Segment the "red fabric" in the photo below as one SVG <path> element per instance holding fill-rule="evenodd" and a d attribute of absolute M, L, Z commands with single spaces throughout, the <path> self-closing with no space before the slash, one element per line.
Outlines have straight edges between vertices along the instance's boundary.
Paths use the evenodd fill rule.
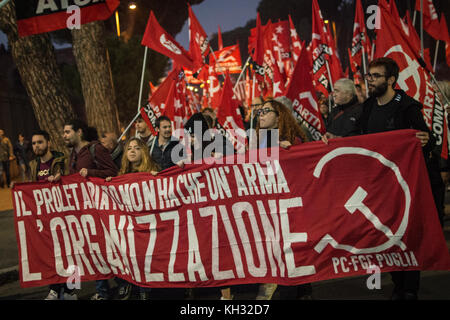
<path fill-rule="evenodd" d="M 214 54 L 210 53 L 209 58 L 209 64 L 215 66 L 215 72 L 219 74 L 224 74 L 227 70 L 231 74 L 239 74 L 242 70 L 242 64 L 240 52 L 239 44 L 226 47 L 214 52 Z"/>
<path fill-rule="evenodd" d="M 440 26 L 439 17 L 435 8 L 432 0 L 423 0 L 423 27 L 426 32 L 436 40 L 441 40 L 446 41 L 442 37 Z M 414 9 L 420 13 L 421 9 L 420 2 L 422 0 L 416 0 L 416 5 Z"/>
<path fill-rule="evenodd" d="M 194 68 L 194 63 L 188 52 L 186 52 L 184 48 L 174 40 L 174 38 L 161 27 L 152 11 L 151 12 L 142 41 L 142 45 L 146 46 L 158 52 L 171 58 L 178 64 L 191 70 Z"/>
<path fill-rule="evenodd" d="M 328 98 L 328 90 L 331 89 L 330 82 L 334 79 L 330 79 L 326 64 L 329 59 L 329 50 L 326 29 L 324 25 L 323 19 L 317 0 L 313 0 L 312 5 L 312 32 L 311 49 L 313 64 L 312 62 L 313 70 L 313 77 L 317 90 L 321 92 Z"/>
<path fill-rule="evenodd" d="M 233 86 L 230 78 L 229 73 L 226 73 L 225 80 L 223 86 L 220 103 L 219 107 L 217 111 L 217 120 L 221 127 L 225 129 L 227 133 L 227 136 L 235 148 L 243 152 L 245 151 L 245 147 L 246 135 L 244 130 L 244 126 L 237 101 L 233 97 L 234 93 L 233 90 Z"/>
<path fill-rule="evenodd" d="M 223 43 L 221 30 L 219 25 L 218 27 L 218 50 L 222 50 L 223 48 Z"/>
<path fill-rule="evenodd" d="M 288 15 L 289 19 L 289 23 L 291 39 L 291 51 L 293 58 L 294 62 L 296 62 L 297 61 L 299 56 L 302 49 L 302 46 L 294 25 L 291 18 L 290 14 Z"/>
<path fill-rule="evenodd" d="M 174 132 L 177 132 L 173 135 L 178 138 L 182 136 L 183 125 L 187 117 L 190 113 L 188 104 L 186 99 L 187 93 L 186 86 L 184 78 L 184 74 L 181 68 L 177 67 L 173 70 L 177 73 L 175 73 L 168 93 L 165 102 L 165 107 L 162 114 L 172 120 L 173 128 Z"/>
<path fill-rule="evenodd" d="M 208 37 L 195 15 L 190 5 L 188 5 L 189 19 L 189 25 L 190 45 L 189 52 L 194 62 L 194 70 L 198 70 L 205 64 L 205 60 L 210 50 L 209 42 Z"/>
<path fill-rule="evenodd" d="M 402 27 L 394 21 L 387 9 L 382 7 L 380 11 L 381 15 L 380 19 L 381 27 L 378 31 L 376 42 L 376 47 L 375 58 L 382 57 L 387 57 L 391 58 L 397 62 L 400 71 L 397 86 L 404 91 L 410 96 L 420 102 L 423 106 L 422 113 L 429 129 L 434 132 L 437 139 L 437 144 L 441 151 L 441 157 L 447 160 L 447 125 L 444 119 L 444 112 L 443 107 L 436 97 L 431 82 L 431 78 L 428 73 L 418 62 L 419 54 L 416 50 L 414 44 L 405 37 L 405 33 L 401 31 Z"/>
<path fill-rule="evenodd" d="M 289 87 L 287 88 L 286 95 L 293 103 L 293 108 L 294 114 L 300 121 L 305 123 L 314 139 L 316 140 L 320 140 L 322 134 L 326 132 L 325 124 L 319 110 L 316 94 L 312 83 L 311 66 L 308 56 L 307 50 L 302 50 L 301 54 L 295 68 Z"/>
<path fill-rule="evenodd" d="M 274 283 L 292 285 L 329 279 L 367 274 L 369 265 L 376 266 L 380 272 L 419 270 L 450 270 L 450 257 L 436 211 L 420 144 L 413 129 L 332 140 L 328 146 L 320 142 L 306 143 L 279 150 L 279 157 L 266 162 L 263 156 L 257 162 L 231 165 L 219 164 L 187 164 L 184 169 L 174 167 L 154 177 L 148 173 L 128 174 L 115 178 L 110 182 L 97 178 L 86 179 L 77 174 L 62 177 L 61 183 L 18 183 L 12 190 L 19 259 L 20 282 L 22 287 L 41 286 L 75 280 L 74 269 L 82 282 L 117 277 L 140 286 L 157 287 L 201 287 L 234 285 L 248 283 Z"/>
<path fill-rule="evenodd" d="M 60 9 L 54 13 L 48 14 L 37 15 L 33 17 L 17 20 L 18 32 L 21 37 L 35 34 L 44 33 L 67 28 L 67 21 L 73 14 L 73 12 L 66 13 L 66 9 Z M 86 7 L 80 6 L 80 23 L 83 24 L 99 20 L 107 20 L 119 5 L 119 0 L 106 0 L 106 2 L 92 5 L 89 2 Z M 34 5 L 39 2 L 34 1 Z M 17 17 L 21 14 L 17 12 Z"/>
<path fill-rule="evenodd" d="M 368 37 L 367 32 L 365 25 L 364 11 L 361 4 L 361 0 L 356 0 L 355 15 L 353 31 L 352 45 L 351 49 L 352 50 L 348 49 L 350 53 L 349 55 L 352 72 L 355 73 L 359 70 L 363 70 L 363 65 L 362 61 L 363 51 L 364 50 L 367 63 L 369 60 L 369 56 L 371 51 L 370 40 Z"/>

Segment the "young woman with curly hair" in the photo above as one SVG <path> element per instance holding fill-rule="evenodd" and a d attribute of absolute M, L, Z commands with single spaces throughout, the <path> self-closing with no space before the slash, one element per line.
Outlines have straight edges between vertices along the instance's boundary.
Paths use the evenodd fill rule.
<path fill-rule="evenodd" d="M 288 148 L 289 146 L 309 141 L 307 135 L 299 125 L 296 119 L 294 118 L 290 109 L 279 101 L 275 100 L 271 97 L 269 97 L 264 100 L 263 106 L 257 111 L 258 119 L 256 130 L 258 141 L 258 148 L 269 148 L 278 145 L 284 148 Z M 279 144 L 272 145 L 272 134 L 276 133 L 275 131 L 270 129 L 278 129 L 278 139 L 274 140 Z M 266 129 L 268 132 L 261 132 L 260 129 Z"/>

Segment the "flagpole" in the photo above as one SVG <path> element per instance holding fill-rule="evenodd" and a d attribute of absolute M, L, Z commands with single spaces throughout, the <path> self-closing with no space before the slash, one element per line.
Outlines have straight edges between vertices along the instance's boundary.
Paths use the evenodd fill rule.
<path fill-rule="evenodd" d="M 436 65 L 437 61 L 438 50 L 439 46 L 439 40 L 437 40 L 436 43 L 435 53 L 433 67 L 433 72 L 435 72 Z"/>
<path fill-rule="evenodd" d="M 247 59 L 247 61 L 245 63 L 244 67 L 239 76 L 237 80 L 234 89 L 233 87 L 233 92 L 237 86 L 237 85 L 241 79 L 241 78 L 243 75 L 247 67 L 249 61 L 251 57 L 250 55 Z"/>
<path fill-rule="evenodd" d="M 424 51 L 423 34 L 423 0 L 420 0 L 420 5 L 421 9 L 420 16 L 420 55 L 423 60 L 424 58 Z"/>
<path fill-rule="evenodd" d="M 139 112 L 141 105 L 142 94 L 144 77 L 146 64 L 148 48 L 146 45 L 145 48 L 143 63 L 141 76 L 140 87 L 138 102 L 138 112 Z"/>
<path fill-rule="evenodd" d="M 363 55 L 362 54 L 363 66 L 364 74 L 363 76 L 366 88 L 366 95 L 368 98 L 368 85 L 367 80 L 365 76 L 365 75 L 367 72 L 366 61 L 366 57 L 365 51 L 364 47 L 362 51 Z"/>

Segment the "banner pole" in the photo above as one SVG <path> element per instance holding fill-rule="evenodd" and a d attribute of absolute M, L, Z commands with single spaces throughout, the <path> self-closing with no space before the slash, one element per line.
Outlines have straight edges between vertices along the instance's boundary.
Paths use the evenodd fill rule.
<path fill-rule="evenodd" d="M 433 72 L 435 72 L 436 65 L 437 61 L 438 50 L 439 46 L 439 40 L 437 40 L 436 43 L 435 53 L 433 67 Z"/>
<path fill-rule="evenodd" d="M 423 60 L 424 58 L 424 51 L 423 34 L 423 0 L 420 0 L 420 5 L 421 9 L 420 16 L 420 55 Z"/>
<path fill-rule="evenodd" d="M 141 105 L 142 94 L 143 88 L 143 84 L 145 71 L 147 56 L 148 48 L 146 45 L 145 48 L 143 63 L 141 77 L 139 94 L 138 103 L 138 112 L 139 112 Z"/>
<path fill-rule="evenodd" d="M 235 86 L 233 90 L 234 91 L 237 86 L 237 85 L 241 79 L 241 78 L 245 71 L 247 67 L 249 61 L 251 57 L 250 55 L 245 63 L 244 67 L 241 72 L 236 82 Z"/>
<path fill-rule="evenodd" d="M 363 76 L 366 89 L 366 97 L 370 96 L 369 95 L 368 88 L 367 78 L 366 80 L 365 74 L 367 74 L 366 59 L 365 60 L 366 54 L 365 55 L 365 50 L 363 47 L 362 53 L 363 53 L 362 57 L 363 61 L 363 66 L 364 74 Z"/>

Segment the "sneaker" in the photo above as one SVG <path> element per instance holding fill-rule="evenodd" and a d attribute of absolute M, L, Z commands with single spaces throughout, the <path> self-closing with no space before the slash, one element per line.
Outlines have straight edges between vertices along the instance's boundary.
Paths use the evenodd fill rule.
<path fill-rule="evenodd" d="M 58 293 L 56 291 L 52 290 L 50 290 L 50 291 L 45 299 L 46 300 L 59 300 L 58 297 Z"/>
<path fill-rule="evenodd" d="M 118 299 L 121 300 L 128 300 L 131 294 L 131 284 L 126 284 L 124 285 L 119 287 L 118 295 Z"/>
<path fill-rule="evenodd" d="M 102 296 L 98 293 L 97 293 L 93 295 L 90 300 L 108 300 Z"/>
<path fill-rule="evenodd" d="M 63 300 L 78 300 L 77 295 L 74 293 L 68 293 L 64 292 L 63 296 Z"/>
<path fill-rule="evenodd" d="M 277 287 L 277 284 L 269 283 L 263 283 L 265 284 L 260 284 L 258 294 L 256 298 L 256 300 L 271 300 L 274 293 Z"/>

